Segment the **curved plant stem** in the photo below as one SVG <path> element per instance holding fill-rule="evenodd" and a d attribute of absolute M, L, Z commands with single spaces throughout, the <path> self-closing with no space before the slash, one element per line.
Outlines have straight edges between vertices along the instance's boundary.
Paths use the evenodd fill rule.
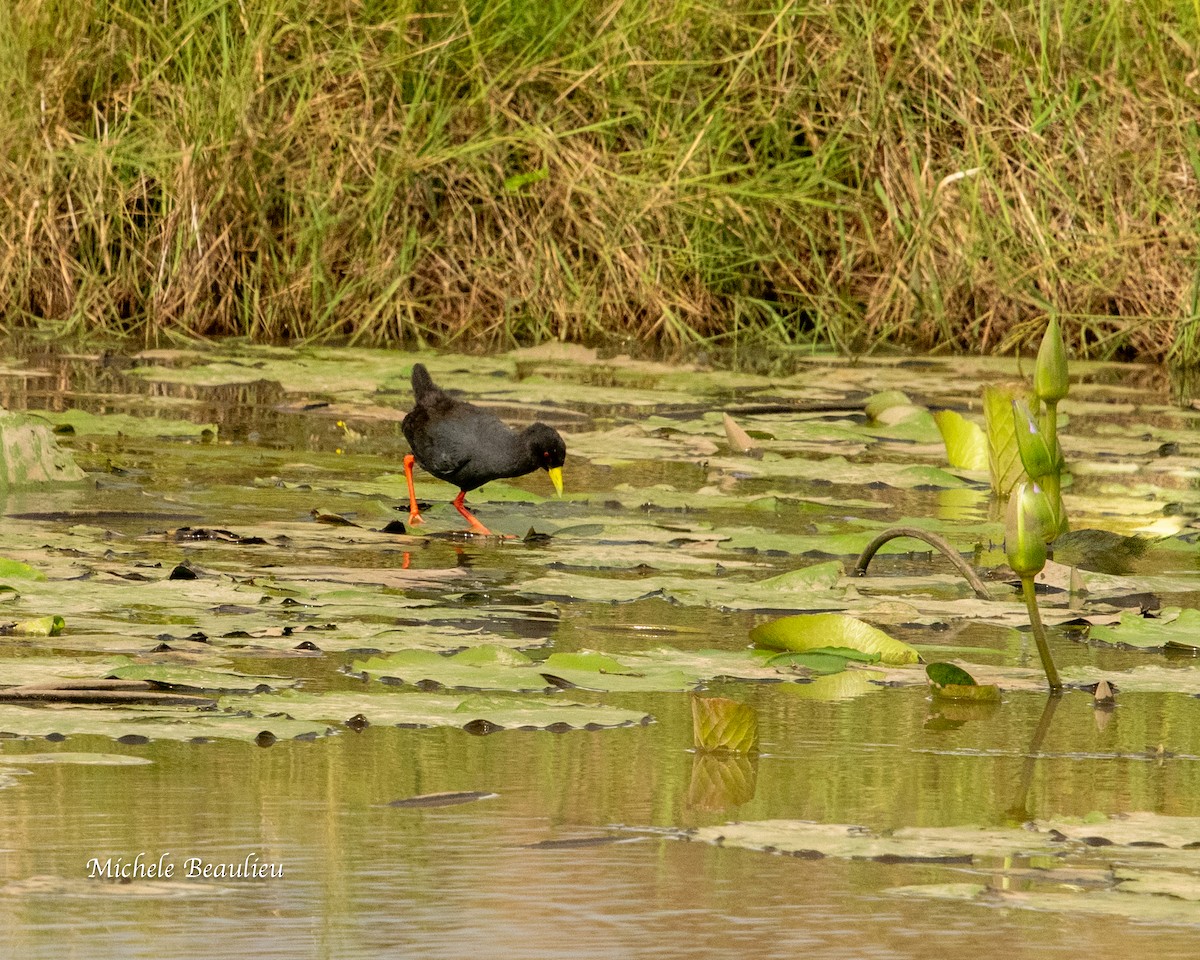
<path fill-rule="evenodd" d="M 1052 659 L 1036 600 L 1034 581 L 1032 577 L 1021 577 L 1022 589 L 1035 641 L 1050 688 L 1052 696 L 1060 694 L 1062 690 L 1062 684 Z"/>
<path fill-rule="evenodd" d="M 890 540 L 901 537 L 910 537 L 921 540 L 937 549 L 954 565 L 956 569 L 968 582 L 978 598 L 988 600 L 992 599 L 986 587 L 975 571 L 962 558 L 952 545 L 941 536 L 914 527 L 894 527 L 883 531 L 866 546 L 860 555 L 853 571 L 853 576 L 865 576 L 870 561 L 881 546 Z"/>

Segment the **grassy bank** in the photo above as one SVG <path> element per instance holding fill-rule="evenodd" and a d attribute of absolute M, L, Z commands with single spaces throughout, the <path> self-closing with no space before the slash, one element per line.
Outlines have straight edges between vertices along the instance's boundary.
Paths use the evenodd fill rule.
<path fill-rule="evenodd" d="M 541 339 L 817 343 L 858 351 L 883 343 L 961 350 L 1001 351 L 1033 338 L 1051 310 L 1083 354 L 1200 361 L 1198 242 L 1200 143 L 1199 4 L 1145 0 L 1032 0 L 968 4 L 890 0 L 610 0 L 429 0 L 18 0 L 0 7 L 0 321 L 61 331 L 121 330 L 158 340 L 170 332 L 495 345 Z"/>

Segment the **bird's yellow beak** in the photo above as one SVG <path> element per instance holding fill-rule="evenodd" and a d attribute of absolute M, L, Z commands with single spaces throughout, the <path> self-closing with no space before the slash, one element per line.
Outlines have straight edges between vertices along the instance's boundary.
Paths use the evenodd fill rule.
<path fill-rule="evenodd" d="M 562 471 L 560 467 L 554 467 L 548 469 L 549 476 L 556 491 L 557 495 L 561 496 L 563 492 L 563 486 Z"/>

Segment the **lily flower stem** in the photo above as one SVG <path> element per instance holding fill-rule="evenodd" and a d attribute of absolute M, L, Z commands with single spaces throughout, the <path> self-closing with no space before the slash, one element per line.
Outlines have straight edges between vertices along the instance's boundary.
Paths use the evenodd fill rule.
<path fill-rule="evenodd" d="M 1052 695 L 1059 695 L 1062 690 L 1062 684 L 1052 659 L 1036 599 L 1034 581 L 1033 577 L 1021 577 L 1022 589 L 1035 641 L 1049 685 Z"/>

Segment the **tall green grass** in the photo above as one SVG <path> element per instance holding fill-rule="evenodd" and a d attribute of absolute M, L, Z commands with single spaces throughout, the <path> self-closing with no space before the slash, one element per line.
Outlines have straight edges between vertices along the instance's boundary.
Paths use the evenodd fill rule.
<path fill-rule="evenodd" d="M 953 350 L 1004 350 L 1038 336 L 1046 314 L 1055 313 L 1081 354 L 1200 361 L 1200 187 L 1200 0 L 1024 0 L 966 3 L 888 0 L 191 0 L 13 0 L 0 6 L 0 323 L 71 332 L 130 332 L 155 341 L 178 334 L 436 343 L 478 348 L 554 338 L 598 342 L 822 344 L 859 351 L 884 343 Z"/>

